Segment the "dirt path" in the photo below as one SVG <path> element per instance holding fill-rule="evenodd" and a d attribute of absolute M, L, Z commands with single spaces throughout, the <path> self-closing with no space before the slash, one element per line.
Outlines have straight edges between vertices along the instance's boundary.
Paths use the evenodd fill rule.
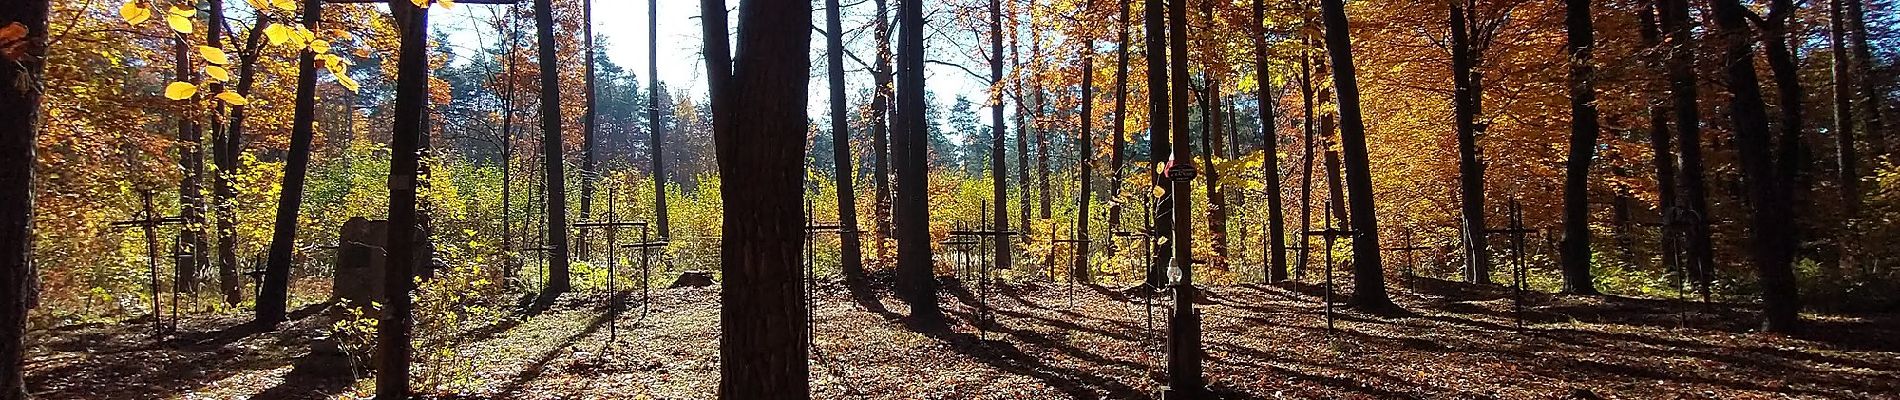
<path fill-rule="evenodd" d="M 1900 398 L 1900 318 L 1817 317 L 1803 338 L 1751 334 L 1752 312 L 1725 304 L 1705 313 L 1697 304 L 1608 297 L 1530 296 L 1526 330 L 1516 329 L 1510 298 L 1502 289 L 1429 281 L 1422 296 L 1397 289 L 1405 314 L 1376 316 L 1341 310 L 1329 335 L 1315 288 L 1300 286 L 1215 286 L 1203 305 L 1207 382 L 1223 398 L 1557 398 L 1587 394 L 1607 398 Z M 981 334 L 972 325 L 980 296 L 950 281 L 943 296 L 952 330 L 920 333 L 902 325 L 903 305 L 881 294 L 876 302 L 831 283 L 820 288 L 811 379 L 815 398 L 1142 398 L 1159 387 L 1160 333 L 1150 330 L 1145 298 L 1110 288 L 1078 286 L 1071 301 L 1066 285 L 997 287 L 988 295 L 996 324 Z M 573 294 L 469 328 L 416 377 L 435 384 L 435 397 L 536 399 L 599 398 L 712 398 L 717 377 L 717 289 L 659 290 L 643 317 L 636 297 L 618 318 L 607 318 L 604 294 Z M 279 332 L 259 333 L 244 329 L 235 318 L 190 320 L 181 339 L 154 346 L 136 324 L 93 325 L 34 332 L 28 382 L 40 399 L 218 398 L 309 399 L 365 396 L 370 380 L 353 378 L 343 358 L 309 351 L 333 321 L 312 307 Z M 1165 300 L 1157 297 L 1152 322 L 1165 325 Z"/>

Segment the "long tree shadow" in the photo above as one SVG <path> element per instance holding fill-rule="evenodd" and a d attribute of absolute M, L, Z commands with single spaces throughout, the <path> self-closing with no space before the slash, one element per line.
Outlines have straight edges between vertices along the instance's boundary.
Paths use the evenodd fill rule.
<path fill-rule="evenodd" d="M 293 361 L 292 368 L 283 378 L 282 382 L 251 397 L 254 400 L 298 399 L 322 399 L 331 398 L 348 388 L 357 378 L 347 355 L 313 350 Z"/>
<path fill-rule="evenodd" d="M 590 311 L 596 315 L 584 328 L 563 340 L 531 361 L 520 373 L 499 391 L 499 398 L 514 398 L 521 397 L 521 390 L 530 382 L 541 377 L 549 363 L 560 356 L 563 350 L 576 344 L 580 339 L 597 332 L 611 320 L 612 316 L 607 313 L 602 313 L 600 309 Z"/>
<path fill-rule="evenodd" d="M 848 294 L 859 306 L 880 316 L 886 320 L 894 320 L 901 319 L 900 315 L 890 310 L 884 305 L 876 288 L 889 281 L 890 273 L 870 273 L 860 279 L 845 279 Z"/>

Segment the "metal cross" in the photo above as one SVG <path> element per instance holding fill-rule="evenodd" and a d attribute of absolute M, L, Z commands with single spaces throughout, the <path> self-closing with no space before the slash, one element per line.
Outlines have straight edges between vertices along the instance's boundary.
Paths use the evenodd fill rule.
<path fill-rule="evenodd" d="M 110 226 L 123 228 L 130 227 L 139 227 L 143 229 L 146 245 L 148 272 L 150 276 L 150 289 L 152 301 L 152 313 L 154 329 L 154 338 L 163 338 L 167 331 L 160 309 L 159 283 L 157 263 L 158 255 L 157 228 L 162 225 L 184 224 L 183 218 L 178 216 L 158 216 L 154 202 L 154 190 L 145 189 L 140 192 L 144 219 L 112 222 Z M 175 286 L 172 291 L 171 318 L 170 331 L 176 331 L 178 298 L 178 291 Z M 174 258 L 174 268 L 175 274 L 180 267 Z M 174 286 L 178 285 L 175 277 Z"/>

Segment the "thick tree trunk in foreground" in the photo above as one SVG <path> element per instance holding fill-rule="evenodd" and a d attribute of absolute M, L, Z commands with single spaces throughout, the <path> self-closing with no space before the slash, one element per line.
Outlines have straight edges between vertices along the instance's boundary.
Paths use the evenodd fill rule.
<path fill-rule="evenodd" d="M 1591 270 L 1591 257 L 1588 198 L 1589 190 L 1588 177 L 1600 133 L 1595 88 L 1595 72 L 1593 63 L 1594 31 L 1590 13 L 1590 0 L 1566 0 L 1565 12 L 1571 107 L 1571 133 L 1564 188 L 1564 230 L 1561 248 L 1562 271 L 1565 293 L 1593 295 L 1598 293 L 1594 286 Z"/>
<path fill-rule="evenodd" d="M 410 397 L 410 370 L 412 309 L 411 292 L 414 288 L 413 276 L 418 258 L 404 255 L 414 254 L 419 232 L 417 217 L 417 188 L 421 154 L 420 144 L 426 112 L 428 81 L 427 10 L 402 0 L 391 0 L 390 6 L 396 19 L 400 37 L 400 47 L 397 62 L 397 82 L 394 118 L 390 147 L 392 155 L 388 185 L 390 192 L 389 197 L 387 253 L 384 282 L 385 304 L 378 326 L 378 365 L 376 369 L 376 398 L 380 400 L 402 400 Z M 542 0 L 543 11 L 548 0 Z"/>
<path fill-rule="evenodd" d="M 838 211 L 841 245 L 841 273 L 845 279 L 855 281 L 863 277 L 861 246 L 857 227 L 856 196 L 853 184 L 855 162 L 851 159 L 849 120 L 847 112 L 844 68 L 843 63 L 844 48 L 839 0 L 825 0 L 827 20 L 828 76 L 831 85 L 829 89 L 834 162 L 838 201 Z"/>
<path fill-rule="evenodd" d="M 49 4 L 46 0 L 0 0 L 0 28 L 17 23 L 26 28 L 21 49 L 24 56 L 16 60 L 0 54 L 0 111 L 0 147 L 0 400 L 25 400 L 28 396 L 23 379 L 24 340 L 28 310 L 34 307 L 36 301 L 35 272 L 31 262 L 32 220 L 36 137 L 40 131 L 42 80 L 47 41 L 47 20 Z"/>
<path fill-rule="evenodd" d="M 1764 308 L 1764 330 L 1771 332 L 1791 332 L 1798 329 L 1799 302 L 1792 262 L 1796 243 L 1788 227 L 1792 221 L 1786 181 L 1776 174 L 1775 145 L 1767 128 L 1768 122 L 1755 67 L 1752 34 L 1746 20 L 1747 9 L 1737 0 L 1713 0 L 1714 16 L 1718 29 L 1712 38 L 1722 41 L 1724 70 L 1731 93 L 1731 113 L 1744 181 L 1744 190 L 1753 212 L 1750 216 L 1750 245 L 1748 251 L 1761 283 Z"/>
<path fill-rule="evenodd" d="M 1340 132 L 1349 198 L 1353 234 L 1354 291 L 1349 301 L 1353 306 L 1369 310 L 1380 310 L 1396 308 L 1389 298 L 1385 287 L 1369 158 L 1365 134 L 1366 130 L 1360 108 L 1360 98 L 1343 0 L 1323 0 L 1322 5 L 1327 51 L 1331 59 L 1341 121 Z"/>
<path fill-rule="evenodd" d="M 257 304 L 256 324 L 266 327 L 273 327 L 286 318 L 288 283 L 300 209 L 314 134 L 316 68 L 314 50 L 299 51 L 298 74 L 293 114 L 293 127 L 290 146 L 286 161 L 267 264 Z M 318 31 L 322 0 L 306 0 L 302 14 L 303 26 L 312 31 Z"/>
<path fill-rule="evenodd" d="M 724 0 L 701 0 L 702 18 L 717 157 L 722 187 L 748 189 L 721 191 L 724 210 L 721 266 L 725 281 L 721 288 L 720 399 L 809 399 L 808 339 L 801 258 L 805 216 L 802 206 L 811 19 L 810 2 L 794 0 L 745 0 L 740 4 L 737 57 L 730 52 Z"/>
<path fill-rule="evenodd" d="M 542 88 L 540 101 L 543 136 L 543 146 L 542 153 L 544 165 L 547 230 L 548 281 L 546 290 L 552 293 L 567 292 L 570 288 L 567 207 L 565 187 L 563 131 L 558 69 L 547 67 L 558 65 L 551 0 L 535 0 L 535 9 L 539 64 L 545 67 L 539 70 Z"/>

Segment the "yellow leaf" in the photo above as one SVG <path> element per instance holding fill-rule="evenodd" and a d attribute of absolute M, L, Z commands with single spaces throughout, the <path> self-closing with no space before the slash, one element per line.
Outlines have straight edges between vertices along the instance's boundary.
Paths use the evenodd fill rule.
<path fill-rule="evenodd" d="M 318 54 L 325 54 L 329 52 L 330 48 L 328 42 L 320 39 L 309 42 L 309 47 L 312 51 Z"/>
<path fill-rule="evenodd" d="M 271 4 L 277 8 L 287 11 L 296 11 L 296 6 L 294 0 L 271 0 Z"/>
<path fill-rule="evenodd" d="M 195 16 L 197 12 L 195 9 L 189 8 L 184 8 L 174 5 L 168 10 L 169 15 L 187 18 Z"/>
<path fill-rule="evenodd" d="M 264 29 L 264 33 L 268 39 L 270 44 L 275 45 L 281 45 L 289 39 L 290 30 L 282 24 L 273 23 Z"/>
<path fill-rule="evenodd" d="M 1153 195 L 1158 198 L 1166 195 L 1166 190 L 1158 185 L 1153 188 Z"/>
<path fill-rule="evenodd" d="M 266 4 L 261 0 L 245 0 L 247 4 L 255 10 L 263 10 L 266 8 Z"/>
<path fill-rule="evenodd" d="M 338 80 L 338 83 L 350 91 L 355 92 L 359 90 L 359 84 L 345 74 L 340 74 L 335 74 Z"/>
<path fill-rule="evenodd" d="M 201 55 L 208 63 L 221 65 L 228 64 L 229 60 L 225 53 L 221 49 L 208 46 L 199 46 L 198 49 Z"/>
<path fill-rule="evenodd" d="M 134 2 L 127 2 L 119 10 L 121 18 L 129 25 L 137 25 L 149 19 L 152 15 L 151 10 Z"/>
<path fill-rule="evenodd" d="M 174 14 L 166 16 L 166 22 L 169 27 L 176 32 L 182 34 L 189 34 L 193 33 L 193 26 L 189 18 Z"/>
<path fill-rule="evenodd" d="M 218 81 L 228 81 L 230 78 L 230 74 L 225 68 L 215 65 L 205 66 L 205 73 Z"/>
<path fill-rule="evenodd" d="M 193 96 L 197 90 L 197 86 L 186 82 L 172 82 L 165 88 L 165 96 L 171 100 L 184 100 Z"/>
<path fill-rule="evenodd" d="M 226 91 L 217 95 L 216 98 L 234 106 L 242 106 L 248 104 L 248 100 L 241 95 L 235 92 Z"/>
<path fill-rule="evenodd" d="M 429 0 L 411 0 L 412 3 L 419 8 L 427 8 L 428 6 Z"/>
<path fill-rule="evenodd" d="M 438 5 L 445 10 L 452 10 L 455 4 L 454 0 L 437 0 Z"/>

